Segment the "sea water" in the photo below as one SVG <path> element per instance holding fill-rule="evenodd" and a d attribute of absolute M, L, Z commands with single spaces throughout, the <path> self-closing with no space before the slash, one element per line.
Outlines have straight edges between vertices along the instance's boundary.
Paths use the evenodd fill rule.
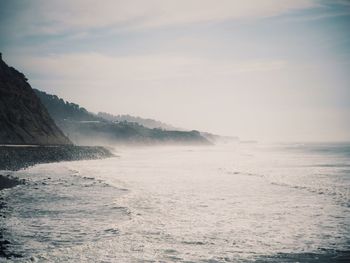
<path fill-rule="evenodd" d="M 29 261 L 40 262 L 347 262 L 350 258 L 350 144 L 285 144 L 281 145 L 237 144 L 213 146 L 185 146 L 116 148 L 116 157 L 102 160 L 67 162 L 39 165 L 12 174 L 25 180 L 26 184 L 1 191 L 2 203 L 0 225 L 3 237 L 8 243 L 6 252 L 9 257 L 6 261 L 23 262 Z"/>

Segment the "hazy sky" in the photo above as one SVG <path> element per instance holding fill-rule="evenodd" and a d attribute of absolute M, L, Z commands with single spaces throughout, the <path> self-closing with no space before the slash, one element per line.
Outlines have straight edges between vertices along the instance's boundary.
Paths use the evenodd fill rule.
<path fill-rule="evenodd" d="M 228 135 L 236 135 L 244 139 L 285 141 L 330 140 L 350 140 L 350 1 L 276 0 L 132 0 L 90 1 L 86 0 L 64 1 L 40 1 L 0 0 L 0 49 L 6 62 L 24 72 L 33 87 L 58 95 L 69 101 L 75 102 L 93 112 L 103 111 L 115 114 L 128 114 L 157 119 L 182 128 L 195 129 Z"/>

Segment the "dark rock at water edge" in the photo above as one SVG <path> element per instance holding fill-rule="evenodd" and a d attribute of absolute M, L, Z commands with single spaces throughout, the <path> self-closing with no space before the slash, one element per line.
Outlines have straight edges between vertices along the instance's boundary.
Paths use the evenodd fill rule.
<path fill-rule="evenodd" d="M 95 146 L 86 146 L 64 145 L 60 145 L 56 146 L 30 146 L 22 147 L 4 146 L 0 146 L 0 170 L 17 170 L 31 166 L 36 164 L 56 162 L 65 161 L 86 160 L 97 159 L 105 158 L 114 156 L 110 151 L 103 147 Z"/>
<path fill-rule="evenodd" d="M 5 176 L 0 174 L 0 190 L 7 188 L 10 188 L 20 184 L 23 184 L 24 182 L 24 180 L 20 180 L 14 177 L 8 176 L 10 175 Z M 0 211 L 2 207 L 0 203 Z"/>

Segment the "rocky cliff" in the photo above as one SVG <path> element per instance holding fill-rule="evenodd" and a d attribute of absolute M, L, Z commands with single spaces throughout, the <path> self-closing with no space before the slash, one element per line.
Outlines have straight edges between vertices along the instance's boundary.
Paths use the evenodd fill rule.
<path fill-rule="evenodd" d="M 48 112 L 34 92 L 24 75 L 15 69 L 9 66 L 3 61 L 0 52 L 0 144 L 23 144 L 58 145 L 71 144 L 70 140 L 68 139 L 56 125 L 50 116 Z"/>

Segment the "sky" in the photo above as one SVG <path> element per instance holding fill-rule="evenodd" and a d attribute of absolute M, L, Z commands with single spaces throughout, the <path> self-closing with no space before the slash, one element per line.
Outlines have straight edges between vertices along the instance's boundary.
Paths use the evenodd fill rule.
<path fill-rule="evenodd" d="M 344 0 L 170 0 L 112 0 L 108 1 L 74 0 L 32 0 L 0 0 L 0 49 L 6 62 L 24 73 L 33 87 L 61 97 L 69 101 L 77 103 L 92 112 L 104 111 L 113 114 L 127 114 L 160 120 L 178 127 L 240 137 L 244 140 L 275 141 L 350 141 L 350 1 Z"/>

